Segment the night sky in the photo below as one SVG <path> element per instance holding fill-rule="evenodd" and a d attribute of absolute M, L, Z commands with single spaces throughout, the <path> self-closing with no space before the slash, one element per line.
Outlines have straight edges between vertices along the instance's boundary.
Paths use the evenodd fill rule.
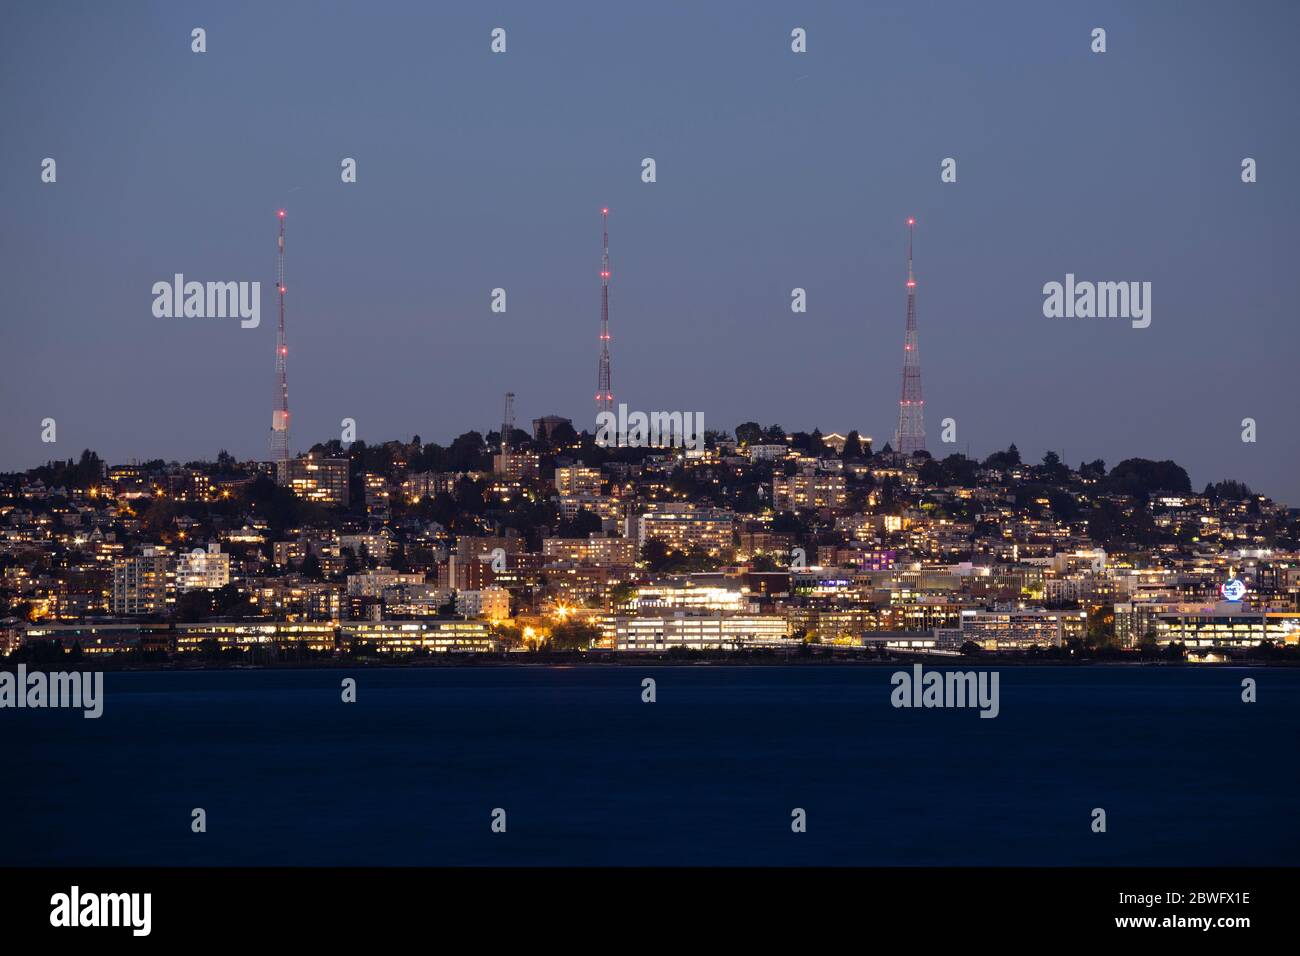
<path fill-rule="evenodd" d="M 930 452 L 986 454 L 1015 442 L 1029 461 L 1054 448 L 1070 462 L 1170 457 L 1188 469 L 1195 487 L 1230 476 L 1291 504 L 1300 504 L 1297 355 L 1300 105 L 1294 49 L 1300 6 L 1292 3 L 530 3 L 7 3 L 0 17 L 0 279 L 0 469 L 24 469 L 92 447 L 110 461 L 267 456 L 273 395 L 276 209 L 286 207 L 291 450 L 339 436 L 341 418 L 356 418 L 359 439 L 441 441 L 499 425 L 504 391 L 515 391 L 518 423 L 553 412 L 592 430 L 598 347 L 600 206 L 610 206 L 613 392 L 632 409 L 703 411 L 706 427 L 731 430 L 740 421 L 872 434 L 879 449 L 896 427 L 905 309 L 905 218 L 915 215 L 920 341 Z M 236 319 L 155 319 L 151 286 L 179 272 L 199 281 L 262 281 L 262 326 L 243 330 Z M 1134 330 L 1126 319 L 1045 319 L 1042 286 L 1070 272 L 1083 280 L 1152 282 L 1152 326 Z M 807 289 L 808 314 L 790 312 L 791 288 Z M 957 419 L 957 444 L 939 443 L 942 418 Z M 1242 157 L 1258 160 L 1258 183 L 1241 183 Z M 808 53 L 791 53 L 790 30 L 808 30 Z M 358 160 L 358 183 L 340 182 L 342 158 Z M 1090 30 L 1106 28 L 1108 53 L 1090 52 Z M 490 53 L 490 30 L 507 29 L 507 53 Z M 58 444 L 39 441 L 44 417 L 57 419 Z M 40 182 L 42 158 L 57 159 L 57 184 Z M 489 311 L 492 288 L 507 289 L 508 312 Z M 1258 421 L 1258 443 L 1240 441 L 1242 418 Z M 657 183 L 641 183 L 641 158 L 657 160 Z M 958 182 L 940 183 L 943 158 L 957 159 Z M 207 29 L 207 53 L 190 52 L 194 26 Z"/>

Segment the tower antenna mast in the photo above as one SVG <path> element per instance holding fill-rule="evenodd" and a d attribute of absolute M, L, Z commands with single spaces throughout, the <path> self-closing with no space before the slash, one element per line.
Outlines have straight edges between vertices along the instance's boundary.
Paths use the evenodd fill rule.
<path fill-rule="evenodd" d="M 924 404 L 922 388 L 916 313 L 916 282 L 913 270 L 913 239 L 915 219 L 908 217 L 908 239 L 907 315 L 898 426 L 895 437 L 896 449 L 901 453 L 908 456 L 925 449 Z"/>
<path fill-rule="evenodd" d="M 609 282 L 610 276 L 608 230 L 608 207 L 602 208 L 603 248 L 601 275 L 601 314 L 600 351 L 596 400 L 597 412 L 612 411 L 613 401 L 609 347 Z"/>
<path fill-rule="evenodd" d="M 285 210 L 281 208 L 278 212 L 279 228 L 277 264 L 277 283 L 279 314 L 276 348 L 276 382 L 273 413 L 271 443 L 271 456 L 276 468 L 278 481 L 287 482 L 289 413 L 287 381 L 287 346 L 285 330 Z"/>
<path fill-rule="evenodd" d="M 509 439 L 515 425 L 513 404 L 516 393 L 506 392 L 505 396 L 503 422 L 501 432 L 501 454 L 505 457 L 509 452 Z"/>

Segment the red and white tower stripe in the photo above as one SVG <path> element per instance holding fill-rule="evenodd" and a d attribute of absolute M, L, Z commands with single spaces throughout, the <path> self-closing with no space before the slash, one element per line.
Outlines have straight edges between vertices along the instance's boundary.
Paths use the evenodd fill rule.
<path fill-rule="evenodd" d="M 922 388 L 916 313 L 916 283 L 913 271 L 912 251 L 915 220 L 911 217 L 907 221 L 909 231 L 908 238 L 907 314 L 898 425 L 895 437 L 895 449 L 906 455 L 925 450 L 924 403 Z"/>

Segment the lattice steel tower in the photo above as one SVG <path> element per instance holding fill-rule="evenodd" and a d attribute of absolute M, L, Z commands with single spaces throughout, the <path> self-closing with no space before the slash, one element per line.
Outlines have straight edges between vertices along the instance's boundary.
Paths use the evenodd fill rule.
<path fill-rule="evenodd" d="M 602 209 L 603 241 L 603 252 L 601 274 L 601 314 L 600 353 L 598 369 L 598 383 L 595 397 L 597 412 L 613 411 L 613 401 L 609 347 L 609 282 L 610 274 L 608 240 L 608 207 Z"/>
<path fill-rule="evenodd" d="M 912 256 L 914 218 L 908 218 L 907 223 L 909 229 L 908 244 L 907 313 L 900 403 L 898 425 L 895 437 L 895 449 L 906 455 L 925 450 L 924 403 L 922 389 L 916 314 L 916 282 L 914 278 Z"/>
<path fill-rule="evenodd" d="M 277 287 L 279 302 L 279 318 L 276 348 L 276 383 L 273 412 L 271 442 L 271 456 L 276 468 L 278 481 L 287 481 L 289 414 L 287 380 L 287 348 L 285 332 L 285 281 L 284 259 L 285 247 L 285 209 L 278 212 L 279 226 L 277 269 Z"/>
<path fill-rule="evenodd" d="M 505 395 L 503 421 L 500 436 L 500 449 L 503 456 L 509 454 L 509 441 L 515 426 L 514 409 L 514 403 L 515 393 L 508 391 Z"/>

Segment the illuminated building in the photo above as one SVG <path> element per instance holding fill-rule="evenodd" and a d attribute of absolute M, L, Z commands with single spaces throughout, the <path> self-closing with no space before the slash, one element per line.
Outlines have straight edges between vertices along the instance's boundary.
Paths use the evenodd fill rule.
<path fill-rule="evenodd" d="M 663 506 L 662 510 L 644 512 L 637 520 L 638 541 L 641 546 L 653 539 L 662 541 L 668 549 L 686 552 L 696 547 L 714 556 L 732 548 L 734 517 L 728 512 L 686 504 L 673 503 Z"/>
<path fill-rule="evenodd" d="M 987 650 L 1024 649 L 1035 646 L 1044 647 L 1060 647 L 1070 630 L 1066 619 L 1074 621 L 1076 632 L 1079 625 L 1086 625 L 1086 611 L 1052 611 L 1040 609 L 1009 610 L 962 610 L 960 628 L 962 641 L 972 641 Z"/>
<path fill-rule="evenodd" d="M 347 575 L 347 594 L 351 597 L 359 597 L 380 598 L 385 589 L 399 585 L 419 585 L 424 583 L 426 577 L 421 573 L 405 573 L 386 568 L 380 568 L 370 572 Z"/>
<path fill-rule="evenodd" d="M 596 496 L 600 494 L 602 482 L 602 473 L 600 469 L 578 464 L 567 466 L 557 466 L 555 470 L 554 485 L 561 496 L 580 496 L 585 495 Z"/>
<path fill-rule="evenodd" d="M 455 595 L 456 613 L 468 618 L 483 618 L 495 621 L 508 618 L 510 613 L 510 594 L 504 587 L 489 586 L 481 589 L 457 591 Z"/>
<path fill-rule="evenodd" d="M 614 568 L 598 566 L 579 565 L 571 562 L 548 563 L 542 572 L 545 593 L 548 597 L 568 604 L 581 605 L 591 601 L 602 600 L 606 597 L 612 584 L 618 583 L 619 577 Z"/>
<path fill-rule="evenodd" d="M 772 461 L 783 459 L 789 452 L 788 446 L 781 444 L 755 444 L 747 446 L 746 450 L 751 462 Z"/>
<path fill-rule="evenodd" d="M 339 549 L 350 549 L 355 557 L 360 561 L 365 557 L 380 564 L 386 563 L 390 555 L 393 541 L 393 536 L 386 528 L 376 533 L 342 535 L 339 540 Z"/>
<path fill-rule="evenodd" d="M 350 502 L 349 479 L 349 460 L 345 458 L 333 459 L 309 457 L 290 459 L 284 465 L 284 479 L 282 483 L 300 498 L 322 505 L 346 507 Z"/>
<path fill-rule="evenodd" d="M 111 606 L 114 614 L 123 615 L 139 615 L 162 614 L 174 604 L 175 578 L 171 554 L 164 548 L 146 547 L 141 556 L 120 559 L 114 562 Z"/>
<path fill-rule="evenodd" d="M 720 650 L 791 646 L 785 619 L 774 615 L 753 615 L 679 611 L 655 615 L 617 615 L 614 622 L 615 648 L 621 651 L 664 651 L 673 649 Z"/>
<path fill-rule="evenodd" d="M 612 497 L 595 495 L 566 495 L 559 498 L 559 508 L 562 516 L 567 520 L 572 520 L 580 511 L 585 510 L 590 512 L 603 520 L 616 520 L 620 515 L 620 504 L 618 500 Z"/>
<path fill-rule="evenodd" d="M 97 656 L 144 649 L 168 651 L 172 649 L 172 632 L 167 624 L 35 624 L 22 629 L 21 638 L 22 642 L 56 642 L 66 651 L 75 646 L 88 656 Z"/>
<path fill-rule="evenodd" d="M 537 452 L 515 451 L 506 451 L 493 456 L 494 468 L 495 473 L 509 480 L 517 481 L 536 476 L 540 467 L 540 456 Z"/>
<path fill-rule="evenodd" d="M 593 534 L 586 538 L 548 538 L 543 540 L 543 555 L 549 559 L 572 562 L 581 565 L 604 567 L 628 567 L 636 564 L 636 542 L 626 538 L 615 538 Z"/>
<path fill-rule="evenodd" d="M 390 513 L 390 491 L 387 478 L 383 474 L 365 473 L 362 477 L 367 514 L 377 517 L 387 517 Z"/>
<path fill-rule="evenodd" d="M 1300 612 L 1250 609 L 1239 604 L 1223 602 L 1213 607 L 1177 610 L 1156 615 L 1154 625 L 1156 643 L 1161 645 L 1173 642 L 1182 643 L 1189 649 L 1241 649 L 1254 647 L 1265 641 L 1279 645 L 1300 646 Z"/>
<path fill-rule="evenodd" d="M 664 584 L 642 586 L 637 588 L 634 596 L 624 607 L 638 613 L 672 609 L 684 609 L 735 612 L 748 610 L 750 606 L 749 597 L 745 592 L 737 588 Z"/>
<path fill-rule="evenodd" d="M 458 480 L 463 477 L 463 473 L 447 473 L 425 472 L 410 475 L 401 483 L 401 497 L 410 503 L 415 504 L 426 497 L 435 498 L 440 494 L 452 494 Z"/>
<path fill-rule="evenodd" d="M 814 473 L 789 476 L 774 476 L 772 480 L 772 507 L 778 511 L 790 511 L 804 509 L 843 509 L 847 502 L 847 488 L 845 476 L 837 474 L 828 475 Z"/>
<path fill-rule="evenodd" d="M 386 653 L 409 653 L 416 650 L 440 652 L 480 652 L 497 650 L 497 643 L 490 633 L 488 621 L 479 620 L 443 619 L 422 621 L 364 621 L 344 622 L 341 626 L 341 637 L 344 645 L 369 644 Z"/>
<path fill-rule="evenodd" d="M 230 580 L 230 555 L 222 553 L 218 542 L 210 542 L 206 550 L 198 549 L 178 555 L 175 579 L 177 589 L 183 592 L 198 589 L 212 589 L 224 587 Z"/>
<path fill-rule="evenodd" d="M 329 622 L 254 621 L 250 622 L 213 622 L 176 624 L 175 643 L 177 652 L 196 652 L 215 645 L 219 649 L 245 649 L 261 645 L 275 645 L 283 647 L 302 647 L 319 652 L 333 652 L 336 648 L 336 626 Z"/>

